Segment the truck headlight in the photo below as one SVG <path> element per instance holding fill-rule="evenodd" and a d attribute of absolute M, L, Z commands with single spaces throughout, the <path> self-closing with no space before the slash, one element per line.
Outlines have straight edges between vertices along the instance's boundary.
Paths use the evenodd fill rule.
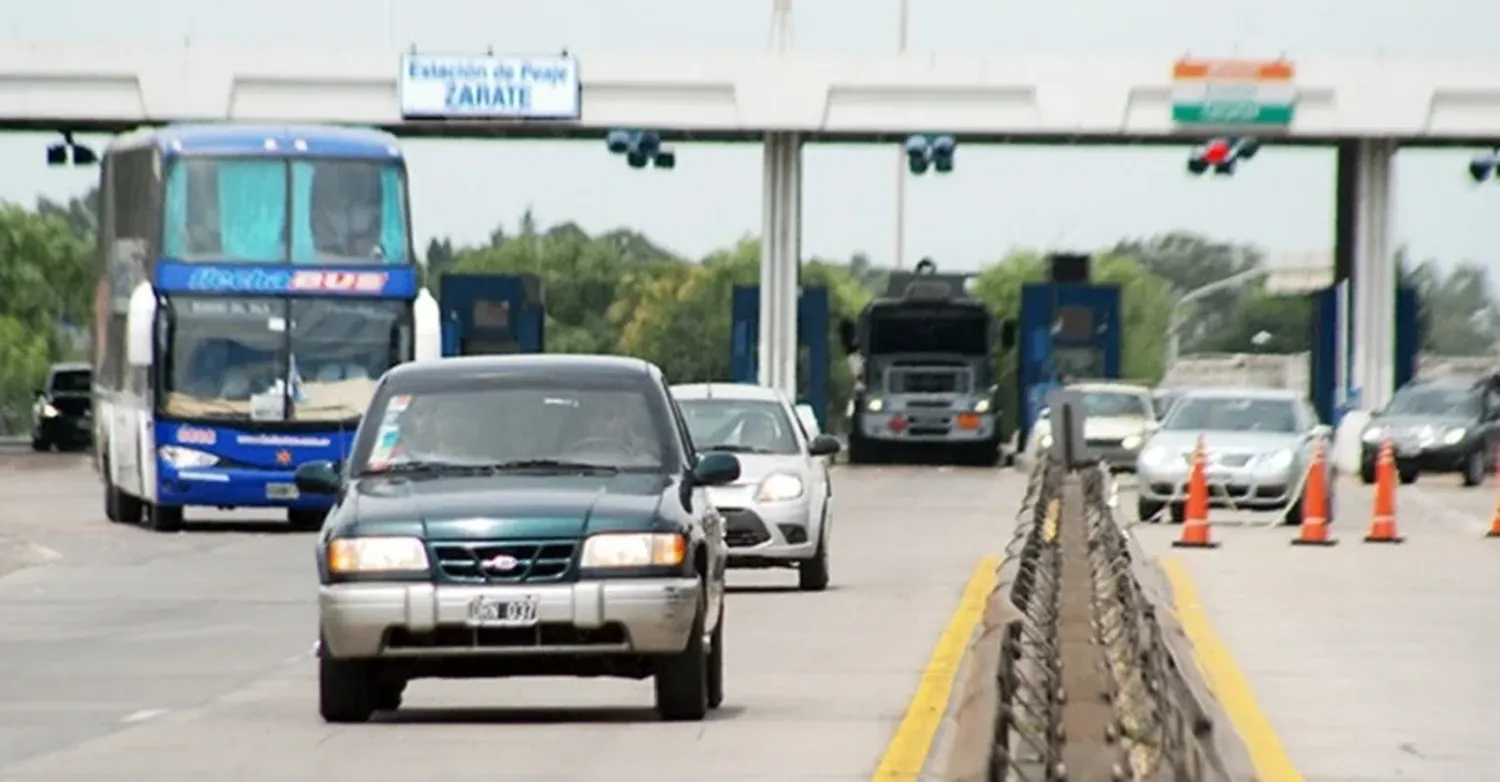
<path fill-rule="evenodd" d="M 872 412 L 880 412 L 884 407 L 882 399 L 876 398 L 868 399 L 866 406 L 867 411 Z"/>
<path fill-rule="evenodd" d="M 973 412 L 982 414 L 990 411 L 991 407 L 991 403 L 989 399 L 981 399 L 973 406 Z"/>
<path fill-rule="evenodd" d="M 686 552 L 686 540 L 684 536 L 676 533 L 605 533 L 591 536 L 585 540 L 580 563 L 581 568 L 639 567 L 655 566 L 678 566 L 684 561 Z"/>
<path fill-rule="evenodd" d="M 161 459 L 177 469 L 189 469 L 210 467 L 218 463 L 220 459 L 215 455 L 207 452 L 175 445 L 165 445 L 158 448 L 158 453 Z"/>
<path fill-rule="evenodd" d="M 756 492 L 756 499 L 760 502 L 773 502 L 793 500 L 802 496 L 805 489 L 802 479 L 796 475 L 785 473 L 777 473 L 768 476 L 762 481 Z"/>
<path fill-rule="evenodd" d="M 1443 438 L 1443 443 L 1447 445 L 1453 445 L 1463 441 L 1467 431 L 1463 428 L 1455 428 L 1447 431 Z"/>
<path fill-rule="evenodd" d="M 330 571 L 339 574 L 369 573 L 428 572 L 429 564 L 426 549 L 421 540 L 413 537 L 372 536 L 368 537 L 338 538 L 330 541 L 327 550 L 327 564 Z"/>

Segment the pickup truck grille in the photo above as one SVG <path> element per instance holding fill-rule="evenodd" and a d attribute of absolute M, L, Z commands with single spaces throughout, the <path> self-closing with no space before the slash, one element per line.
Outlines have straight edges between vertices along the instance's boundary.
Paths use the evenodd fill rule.
<path fill-rule="evenodd" d="M 435 566 L 441 577 L 448 581 L 466 583 L 488 583 L 492 584 L 561 581 L 571 573 L 578 543 L 571 541 L 502 541 L 498 542 L 437 542 L 430 544 Z"/>

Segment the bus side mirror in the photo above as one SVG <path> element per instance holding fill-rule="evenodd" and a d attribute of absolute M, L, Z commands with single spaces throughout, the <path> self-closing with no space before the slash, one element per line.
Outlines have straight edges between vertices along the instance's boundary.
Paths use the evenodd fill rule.
<path fill-rule="evenodd" d="M 854 322 L 847 319 L 841 319 L 838 327 L 840 340 L 845 353 L 854 353 L 858 352 L 859 347 L 858 343 L 857 330 Z"/>
<path fill-rule="evenodd" d="M 1000 323 L 1000 334 L 999 338 L 1002 349 L 1008 350 L 1015 346 L 1016 342 L 1016 321 L 1013 319 L 1006 319 Z"/>
<path fill-rule="evenodd" d="M 155 292 L 149 283 L 142 282 L 131 295 L 128 304 L 126 322 L 126 364 L 135 367 L 146 367 L 152 365 L 157 303 Z"/>

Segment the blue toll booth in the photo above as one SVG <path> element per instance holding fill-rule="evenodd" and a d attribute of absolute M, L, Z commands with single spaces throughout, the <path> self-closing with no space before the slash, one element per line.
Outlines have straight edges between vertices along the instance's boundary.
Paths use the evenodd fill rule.
<path fill-rule="evenodd" d="M 450 274 L 441 277 L 439 295 L 442 317 L 442 347 L 444 357 L 544 352 L 545 305 L 541 280 L 535 275 L 479 274 Z"/>
<path fill-rule="evenodd" d="M 1016 338 L 1018 361 L 1017 405 L 1019 430 L 1022 446 L 1044 404 L 1046 393 L 1066 379 L 1119 379 L 1121 371 L 1120 289 L 1117 285 L 1085 283 L 1033 283 L 1023 286 Z"/>
<path fill-rule="evenodd" d="M 1339 406 L 1337 362 L 1340 312 L 1338 285 L 1313 292 L 1312 325 L 1313 339 L 1311 355 L 1309 397 L 1322 421 L 1336 427 L 1343 412 Z M 1401 285 L 1396 291 L 1394 321 L 1394 387 L 1399 388 L 1412 380 L 1416 375 L 1422 337 L 1419 322 L 1419 299 L 1416 289 Z M 1352 349 L 1345 359 L 1352 362 Z M 1345 376 L 1349 376 L 1347 365 Z"/>
<path fill-rule="evenodd" d="M 805 402 L 811 406 L 822 428 L 827 431 L 829 423 L 828 415 L 831 361 L 829 346 L 830 301 L 827 289 L 820 287 L 804 287 L 799 297 L 798 320 L 799 363 L 798 368 L 798 402 Z M 758 374 L 758 353 L 760 292 L 758 286 L 735 286 L 732 295 L 731 359 L 731 381 L 742 383 L 756 383 Z"/>

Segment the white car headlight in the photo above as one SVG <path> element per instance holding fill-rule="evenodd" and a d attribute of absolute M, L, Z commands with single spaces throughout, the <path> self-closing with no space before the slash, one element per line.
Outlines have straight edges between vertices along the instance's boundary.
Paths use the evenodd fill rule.
<path fill-rule="evenodd" d="M 207 452 L 175 445 L 165 445 L 159 447 L 158 452 L 161 459 L 178 469 L 189 469 L 210 467 L 218 463 L 220 459 L 215 455 Z"/>
<path fill-rule="evenodd" d="M 876 398 L 868 400 L 866 407 L 869 412 L 880 412 L 883 408 L 883 399 Z"/>
<path fill-rule="evenodd" d="M 580 563 L 581 568 L 676 566 L 683 563 L 686 553 L 686 540 L 683 535 L 672 533 L 604 533 L 591 536 L 585 540 Z"/>
<path fill-rule="evenodd" d="M 339 538 L 330 541 L 327 550 L 327 564 L 330 571 L 337 574 L 370 573 L 426 572 L 430 567 L 425 546 L 420 539 L 412 537 L 397 537 L 373 536 L 369 537 Z"/>
<path fill-rule="evenodd" d="M 1135 450 L 1141 446 L 1142 442 L 1142 437 L 1138 435 L 1131 435 L 1122 439 L 1121 443 L 1121 447 L 1127 450 Z"/>
<path fill-rule="evenodd" d="M 768 476 L 762 481 L 756 492 L 756 500 L 760 502 L 773 502 L 793 500 L 802 496 L 805 489 L 802 479 L 796 475 L 785 473 L 777 473 Z"/>
<path fill-rule="evenodd" d="M 1377 441 L 1381 439 L 1384 432 L 1382 428 L 1378 426 L 1372 426 L 1365 429 L 1362 436 L 1362 440 L 1368 443 Z"/>
<path fill-rule="evenodd" d="M 1053 435 L 1049 432 L 1042 432 L 1037 439 L 1038 445 L 1040 449 L 1045 450 L 1051 448 L 1053 444 Z"/>
<path fill-rule="evenodd" d="M 973 412 L 982 414 L 990 411 L 991 403 L 989 399 L 980 399 L 973 407 Z"/>
<path fill-rule="evenodd" d="M 1443 438 L 1443 443 L 1449 445 L 1457 444 L 1463 440 L 1466 433 L 1465 428 L 1455 428 L 1447 431 Z"/>
<path fill-rule="evenodd" d="M 1262 454 L 1258 460 L 1260 467 L 1266 470 L 1282 470 L 1290 467 L 1293 461 L 1294 455 L 1291 450 L 1280 450 Z"/>

